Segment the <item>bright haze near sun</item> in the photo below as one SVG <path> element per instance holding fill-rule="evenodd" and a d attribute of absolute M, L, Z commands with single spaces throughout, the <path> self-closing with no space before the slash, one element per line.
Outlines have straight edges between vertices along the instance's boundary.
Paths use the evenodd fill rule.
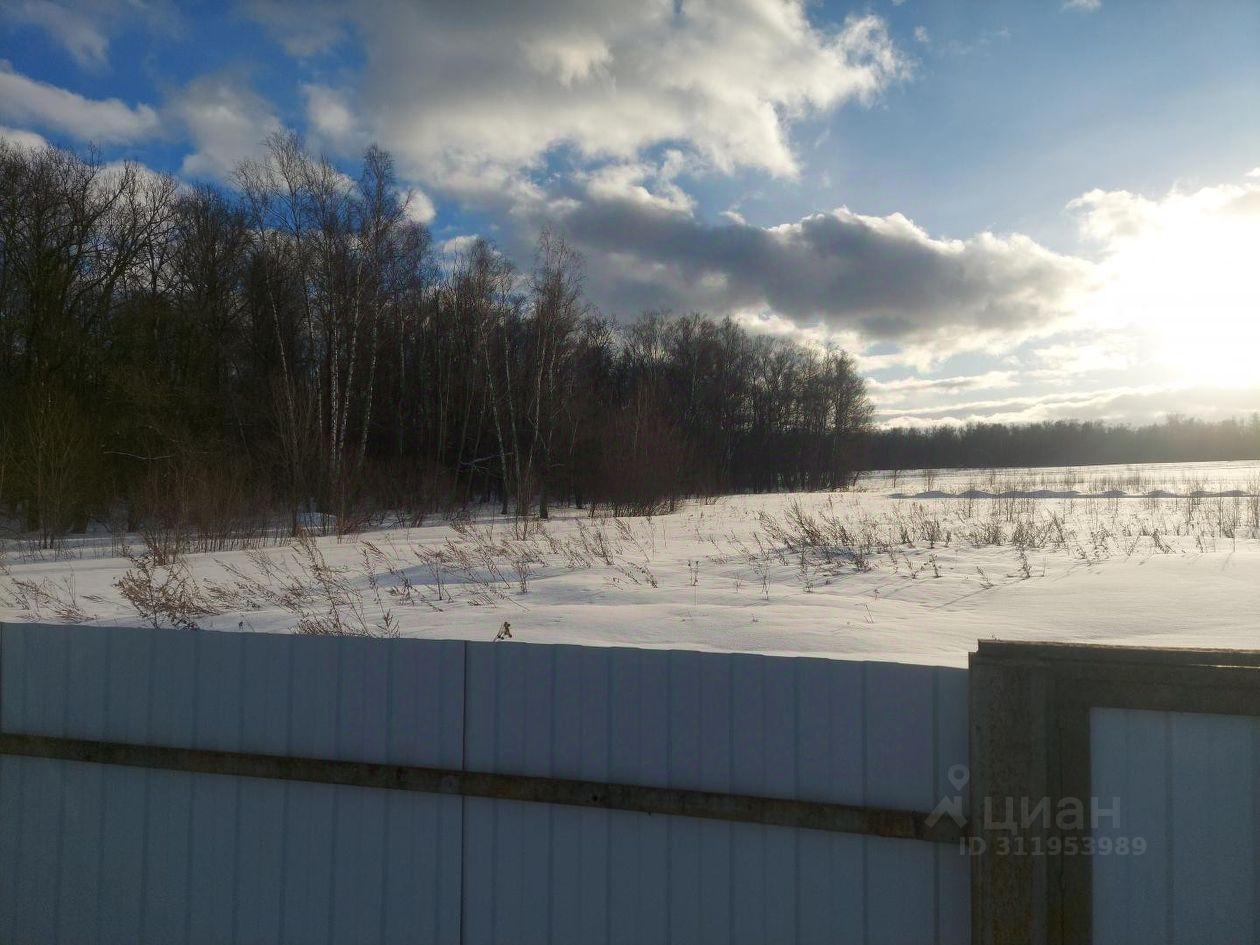
<path fill-rule="evenodd" d="M 0 135 L 13 142 L 97 149 L 103 161 L 130 159 L 188 182 L 232 187 L 232 169 L 274 131 L 290 128 L 348 171 L 369 142 L 389 149 L 411 194 L 410 212 L 427 223 L 445 254 L 481 234 L 526 266 L 541 226 L 557 228 L 584 254 L 590 300 L 611 319 L 651 310 L 729 315 L 756 330 L 846 347 L 866 374 L 883 424 L 928 424 L 1086 417 L 1141 423 L 1171 413 L 1214 418 L 1260 410 L 1260 3 L 1114 0 L 797 2 L 793 0 L 369 0 L 341 3 L 252 0 L 231 5 L 95 0 L 11 0 L 0 7 Z"/>

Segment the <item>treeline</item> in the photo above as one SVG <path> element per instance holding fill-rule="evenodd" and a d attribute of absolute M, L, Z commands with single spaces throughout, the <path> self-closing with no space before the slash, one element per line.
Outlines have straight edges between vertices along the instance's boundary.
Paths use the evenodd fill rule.
<path fill-rule="evenodd" d="M 1063 420 L 1024 424 L 975 423 L 954 427 L 880 429 L 870 432 L 862 464 L 867 469 L 972 468 L 1240 460 L 1260 459 L 1260 413 L 1246 418 L 1210 422 L 1173 415 L 1158 424 L 1134 426 L 1079 420 Z"/>
<path fill-rule="evenodd" d="M 601 504 L 620 512 L 651 512 L 698 492 L 840 487 L 851 481 L 872 409 L 849 357 L 749 334 L 730 320 L 648 315 L 623 328 L 598 315 L 584 296 L 581 258 L 556 234 L 543 232 L 531 264 L 522 269 L 478 239 L 452 259 L 436 251 L 427 228 L 411 217 L 388 153 L 370 147 L 354 180 L 306 150 L 295 136 L 270 138 L 264 159 L 241 165 L 233 188 L 183 188 L 174 179 L 64 150 L 0 146 L 0 516 L 48 539 L 97 521 L 131 529 L 152 521 L 194 530 L 280 518 L 296 527 L 313 513 L 345 522 L 390 510 L 416 520 L 430 511 L 494 499 L 505 510 L 546 516 L 551 503 Z"/>

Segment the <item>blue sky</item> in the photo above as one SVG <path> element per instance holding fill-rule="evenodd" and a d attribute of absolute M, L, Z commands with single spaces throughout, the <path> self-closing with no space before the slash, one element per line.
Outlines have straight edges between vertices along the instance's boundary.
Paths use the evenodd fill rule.
<path fill-rule="evenodd" d="M 847 347 L 860 359 L 885 422 L 931 423 L 1082 416 L 1141 421 L 1173 411 L 1215 418 L 1260 409 L 1260 381 L 1252 353 L 1260 347 L 1260 288 L 1247 247 L 1260 244 L 1260 4 L 1249 2 L 948 2 L 798 3 L 791 0 L 538 0 L 376 0 L 355 4 L 253 0 L 236 4 L 165 4 L 157 0 L 12 0 L 0 13 L 0 134 L 19 142 L 99 147 L 105 159 L 129 158 L 184 178 L 230 185 L 231 169 L 276 128 L 294 128 L 348 171 L 371 140 L 391 149 L 413 194 L 413 209 L 451 252 L 470 234 L 486 234 L 524 264 L 539 226 L 557 226 L 584 252 L 595 303 L 618 318 L 648 307 L 730 314 L 754 328 Z"/>

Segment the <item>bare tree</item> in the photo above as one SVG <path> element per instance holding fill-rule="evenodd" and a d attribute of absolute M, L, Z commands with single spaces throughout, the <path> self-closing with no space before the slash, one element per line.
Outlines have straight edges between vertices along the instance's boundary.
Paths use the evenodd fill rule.
<path fill-rule="evenodd" d="M 528 406 L 532 432 L 525 477 L 536 488 L 539 517 L 548 518 L 548 486 L 556 461 L 556 435 L 562 412 L 571 401 L 573 373 L 571 365 L 576 349 L 577 333 L 588 310 L 583 295 L 582 257 L 560 236 L 546 227 L 539 237 L 535 266 L 530 285 L 533 304 L 532 332 L 533 350 L 531 402 Z"/>
<path fill-rule="evenodd" d="M 284 132 L 266 140 L 261 157 L 240 166 L 234 190 L 179 189 L 171 179 L 62 150 L 0 148 L 0 502 L 50 534 L 89 514 L 160 515 L 163 495 L 195 483 L 199 503 L 286 512 L 295 532 L 307 510 L 359 521 L 385 506 L 421 517 L 439 494 L 449 504 L 498 497 L 505 512 L 546 517 L 556 502 L 619 502 L 644 507 L 697 490 L 824 487 L 848 481 L 870 413 L 861 379 L 844 356 L 753 336 L 731 320 L 652 313 L 620 326 L 595 314 L 586 297 L 581 256 L 556 230 L 541 231 L 531 267 L 523 275 L 493 245 L 478 239 L 453 256 L 436 254 L 386 151 L 368 148 L 354 176 Z M 191 505 L 179 513 L 195 531 L 218 526 Z"/>

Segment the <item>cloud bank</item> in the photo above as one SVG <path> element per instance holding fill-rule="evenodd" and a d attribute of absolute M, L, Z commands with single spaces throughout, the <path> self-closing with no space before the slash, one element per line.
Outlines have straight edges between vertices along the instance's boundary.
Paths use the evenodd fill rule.
<path fill-rule="evenodd" d="M 981 233 L 964 240 L 934 238 L 903 215 L 869 216 L 842 207 L 768 229 L 736 221 L 708 225 L 681 209 L 647 199 L 590 196 L 560 215 L 565 227 L 593 264 L 592 287 L 612 307 L 622 310 L 653 307 L 774 315 L 800 326 L 855 331 L 869 340 L 919 341 L 952 331 L 1015 334 L 1045 327 L 1069 314 L 1074 299 L 1088 280 L 1091 267 L 1080 260 L 1051 252 L 1025 236 Z"/>

